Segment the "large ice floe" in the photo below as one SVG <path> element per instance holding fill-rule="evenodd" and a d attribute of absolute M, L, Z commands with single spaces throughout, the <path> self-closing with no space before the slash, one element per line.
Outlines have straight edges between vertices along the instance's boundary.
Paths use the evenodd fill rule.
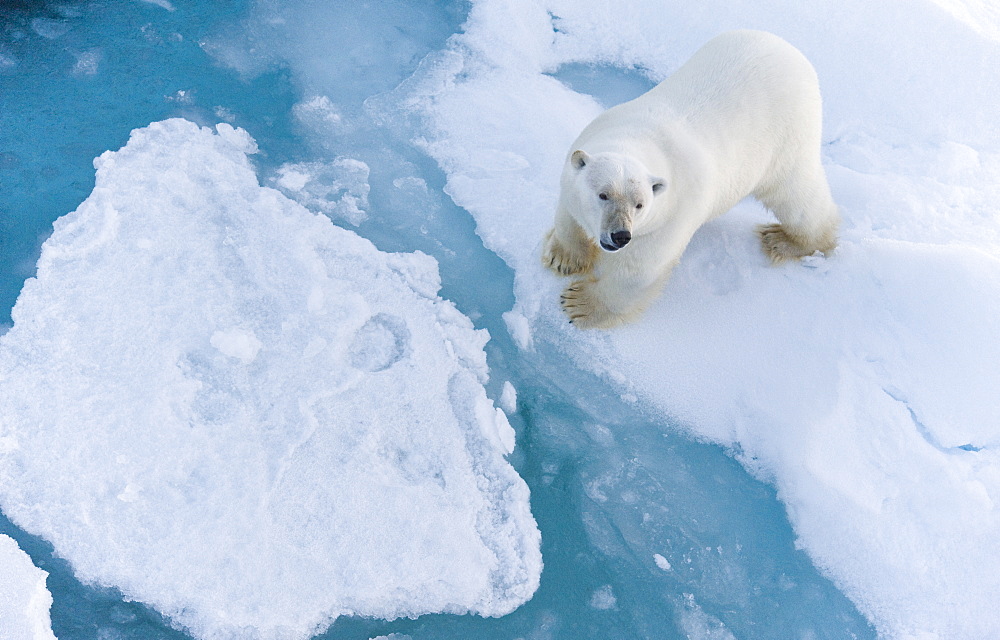
<path fill-rule="evenodd" d="M 52 596 L 46 586 L 46 572 L 34 566 L 30 558 L 19 547 L 16 541 L 6 535 L 0 534 L 0 638 L 15 640 L 56 640 L 51 628 L 49 609 L 52 603 Z"/>
<path fill-rule="evenodd" d="M 77 210 L 58 220 L 41 253 L 36 277 L 27 281 L 13 311 L 14 325 L 0 340 L 0 506 L 16 524 L 49 540 L 83 581 L 118 587 L 126 597 L 148 603 L 199 638 L 304 638 L 345 614 L 392 618 L 433 612 L 504 615 L 531 597 L 541 570 L 539 533 L 529 510 L 527 487 L 504 458 L 514 446 L 514 431 L 485 394 L 487 334 L 437 295 L 440 285 L 436 262 L 422 253 L 390 254 L 260 184 L 246 156 L 257 148 L 246 132 L 221 123 L 216 132 L 176 118 L 134 131 L 125 148 L 98 157 L 95 191 Z"/>
<path fill-rule="evenodd" d="M 415 141 L 445 169 L 448 193 L 474 216 L 484 244 L 516 270 L 516 306 L 506 316 L 512 334 L 526 353 L 555 348 L 612 383 L 627 400 L 678 421 L 694 435 L 729 447 L 748 469 L 776 486 L 801 545 L 819 567 L 851 598 L 885 638 L 979 638 L 1000 636 L 1000 553 L 1000 421 L 1000 152 L 998 148 L 1000 39 L 987 11 L 974 29 L 963 3 L 688 3 L 583 1 L 485 0 L 474 2 L 465 29 L 389 98 L 423 120 L 425 131 Z M 552 221 L 561 167 L 574 137 L 603 107 L 600 85 L 572 87 L 573 69 L 641 68 L 651 83 L 665 77 L 722 29 L 750 27 L 773 31 L 799 47 L 816 66 L 825 98 L 824 160 L 845 220 L 840 248 L 833 254 L 773 269 L 760 251 L 752 228 L 770 215 L 749 201 L 699 231 L 657 303 L 634 325 L 606 332 L 581 332 L 569 326 L 557 305 L 563 281 L 543 271 L 539 259 L 540 240 Z"/>

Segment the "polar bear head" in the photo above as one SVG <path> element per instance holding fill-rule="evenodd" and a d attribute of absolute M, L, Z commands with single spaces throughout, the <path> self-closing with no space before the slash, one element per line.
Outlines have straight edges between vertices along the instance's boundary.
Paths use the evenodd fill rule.
<path fill-rule="evenodd" d="M 665 180 L 652 175 L 640 161 L 628 155 L 608 152 L 589 154 L 582 150 L 576 150 L 571 155 L 569 161 L 579 199 L 574 217 L 603 250 L 610 252 L 617 251 L 629 243 L 633 235 L 641 234 L 643 223 L 649 219 L 654 199 L 665 191 Z"/>

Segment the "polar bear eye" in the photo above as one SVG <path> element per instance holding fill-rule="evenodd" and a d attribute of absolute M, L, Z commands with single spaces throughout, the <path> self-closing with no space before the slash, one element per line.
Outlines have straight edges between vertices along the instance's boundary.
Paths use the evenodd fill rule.
<path fill-rule="evenodd" d="M 605 193 L 600 193 L 598 197 L 602 200 L 608 200 L 608 195 Z"/>
<path fill-rule="evenodd" d="M 636 204 L 636 209 L 642 209 L 643 207 L 643 203 L 640 203 Z"/>

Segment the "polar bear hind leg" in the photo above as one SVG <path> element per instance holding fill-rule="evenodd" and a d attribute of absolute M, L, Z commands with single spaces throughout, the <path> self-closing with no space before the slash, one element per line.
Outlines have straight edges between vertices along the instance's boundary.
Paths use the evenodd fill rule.
<path fill-rule="evenodd" d="M 828 253 L 836 247 L 840 218 L 838 208 L 832 199 L 822 166 L 817 163 L 792 169 L 783 180 L 762 186 L 753 195 L 778 218 L 778 224 L 758 225 L 757 233 L 761 240 L 763 250 L 774 265 L 811 255 L 817 251 Z"/>

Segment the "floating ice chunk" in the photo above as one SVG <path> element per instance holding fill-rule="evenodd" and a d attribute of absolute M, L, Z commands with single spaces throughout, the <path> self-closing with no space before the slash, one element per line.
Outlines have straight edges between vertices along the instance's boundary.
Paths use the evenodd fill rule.
<path fill-rule="evenodd" d="M 338 158 L 331 162 L 313 162 L 285 164 L 279 168 L 273 182 L 281 191 L 307 208 L 322 212 L 334 218 L 340 218 L 356 226 L 365 220 L 370 188 L 368 181 L 369 167 L 364 162 L 350 158 Z"/>
<path fill-rule="evenodd" d="M 517 395 L 515 387 L 509 381 L 505 381 L 502 390 L 500 400 L 499 400 L 501 408 L 509 415 L 515 413 L 517 410 Z"/>
<path fill-rule="evenodd" d="M 664 571 L 668 571 L 671 569 L 671 565 L 669 561 L 663 556 L 659 554 L 654 554 L 653 558 L 655 563 L 660 569 Z"/>
<path fill-rule="evenodd" d="M 46 586 L 47 573 L 33 565 L 30 558 L 21 550 L 13 539 L 6 535 L 0 534 L 0 638 L 15 640 L 56 640 L 51 628 L 49 611 L 52 603 L 52 597 Z"/>
<path fill-rule="evenodd" d="M 243 131 L 219 124 L 218 134 L 183 120 L 168 120 L 135 131 L 125 148 L 100 156 L 94 192 L 76 211 L 59 219 L 42 250 L 36 277 L 27 281 L 13 312 L 14 325 L 0 343 L 0 506 L 21 527 L 47 538 L 84 581 L 118 587 L 127 597 L 148 603 L 200 638 L 307 638 L 341 614 L 392 618 L 440 611 L 498 616 L 507 613 L 533 595 L 540 574 L 539 534 L 529 510 L 527 487 L 503 457 L 513 447 L 513 432 L 482 386 L 489 375 L 483 348 L 488 336 L 437 294 L 436 262 L 424 254 L 389 254 L 257 182 L 246 156 L 253 142 Z"/>

